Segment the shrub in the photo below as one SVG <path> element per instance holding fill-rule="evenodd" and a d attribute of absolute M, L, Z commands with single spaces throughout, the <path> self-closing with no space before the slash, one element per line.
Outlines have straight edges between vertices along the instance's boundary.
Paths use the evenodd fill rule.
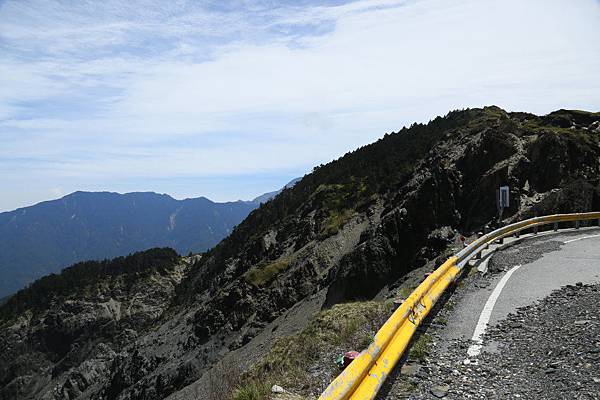
<path fill-rule="evenodd" d="M 323 227 L 321 230 L 321 235 L 325 237 L 331 236 L 337 234 L 340 230 L 352 216 L 354 214 L 354 210 L 346 209 L 341 211 L 333 210 L 331 211 L 329 216 L 325 222 Z"/>
<path fill-rule="evenodd" d="M 267 400 L 270 392 L 270 385 L 264 382 L 253 381 L 243 387 L 236 389 L 233 395 L 233 400 Z"/>
<path fill-rule="evenodd" d="M 432 341 L 431 337 L 423 333 L 418 339 L 414 341 L 409 354 L 411 358 L 416 359 L 422 362 L 424 361 L 426 357 L 429 353 Z"/>
<path fill-rule="evenodd" d="M 288 258 L 284 258 L 275 261 L 269 264 L 262 266 L 258 265 L 249 270 L 245 275 L 246 281 L 253 285 L 258 287 L 263 286 L 268 283 L 278 275 L 282 272 L 289 268 L 290 262 Z"/>
<path fill-rule="evenodd" d="M 271 349 L 259 363 L 252 367 L 245 379 L 260 379 L 261 381 L 274 382 L 294 392 L 307 394 L 312 390 L 324 388 L 314 386 L 326 381 L 331 381 L 339 371 L 334 361 L 342 352 L 352 349 L 359 351 L 365 349 L 371 342 L 374 335 L 384 321 L 389 317 L 393 306 L 393 302 L 382 302 L 369 301 L 339 304 L 335 305 L 330 309 L 320 312 L 308 325 L 302 332 L 292 336 L 281 337 L 276 340 Z M 318 380 L 312 372 L 308 372 L 316 366 L 319 374 Z"/>

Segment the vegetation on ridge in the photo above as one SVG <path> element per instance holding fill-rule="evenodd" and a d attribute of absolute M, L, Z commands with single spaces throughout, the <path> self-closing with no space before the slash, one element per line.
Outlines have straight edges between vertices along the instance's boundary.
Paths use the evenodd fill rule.
<path fill-rule="evenodd" d="M 120 257 L 110 260 L 81 262 L 64 269 L 60 274 L 51 274 L 39 279 L 28 287 L 21 290 L 7 300 L 0 308 L 0 320 L 12 318 L 27 310 L 35 310 L 47 308 L 52 301 L 69 297 L 84 297 L 87 292 L 102 279 L 108 277 L 121 278 L 125 286 L 130 285 L 134 280 L 141 279 L 155 272 L 163 273 L 179 260 L 179 256 L 172 248 L 155 248 L 148 250 L 134 253 L 125 257 Z"/>
<path fill-rule="evenodd" d="M 395 133 L 385 134 L 382 139 L 346 154 L 342 157 L 325 165 L 319 165 L 291 188 L 285 189 L 274 199 L 263 204 L 234 229 L 230 235 L 207 253 L 202 262 L 208 268 L 195 268 L 196 273 L 203 273 L 202 279 L 195 281 L 193 277 L 178 290 L 177 302 L 182 303 L 194 300 L 193 293 L 203 290 L 198 285 L 205 285 L 210 279 L 208 274 L 218 275 L 225 260 L 241 252 L 251 243 L 259 243 L 268 230 L 275 224 L 282 226 L 284 235 L 294 231 L 296 222 L 295 217 L 316 211 L 320 215 L 321 225 L 319 232 L 322 238 L 335 234 L 348 220 L 354 211 L 364 209 L 373 201 L 375 193 L 394 192 L 400 186 L 406 183 L 420 160 L 450 131 L 463 127 L 474 120 L 483 124 L 491 120 L 495 121 L 499 115 L 507 113 L 496 107 L 483 109 L 477 109 L 451 112 L 444 117 L 438 117 L 426 124 L 415 123 Z M 278 241 L 284 241 L 286 237 L 278 237 Z M 247 265 L 249 270 L 254 265 Z"/>
<path fill-rule="evenodd" d="M 335 360 L 346 351 L 352 349 L 360 351 L 368 347 L 380 325 L 391 315 L 394 303 L 389 300 L 384 302 L 373 301 L 338 304 L 327 310 L 320 312 L 303 331 L 296 335 L 279 338 L 273 345 L 270 351 L 245 376 L 246 385 L 241 385 L 248 390 L 252 387 L 259 387 L 266 385 L 278 384 L 293 392 L 302 393 L 309 387 L 307 383 L 315 379 L 326 382 L 332 379 L 339 371 L 335 365 Z M 321 366 L 315 377 L 311 368 L 316 366 Z M 257 399 L 263 400 L 264 396 Z"/>
<path fill-rule="evenodd" d="M 274 278 L 280 273 L 284 271 L 289 267 L 290 263 L 289 259 L 285 258 L 274 261 L 266 265 L 258 265 L 249 270 L 245 275 L 247 281 L 255 286 L 259 287 L 264 285 L 269 282 Z"/>

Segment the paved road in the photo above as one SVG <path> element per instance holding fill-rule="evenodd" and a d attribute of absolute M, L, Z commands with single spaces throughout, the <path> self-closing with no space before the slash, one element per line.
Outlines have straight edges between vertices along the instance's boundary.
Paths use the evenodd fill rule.
<path fill-rule="evenodd" d="M 447 339 L 471 338 L 487 301 L 505 274 L 502 270 L 509 271 L 514 267 L 520 265 L 507 280 L 492 309 L 488 325 L 492 326 L 520 307 L 529 305 L 548 296 L 552 291 L 566 285 L 574 285 L 578 282 L 586 283 L 600 283 L 600 229 L 591 228 L 585 230 L 562 232 L 537 238 L 527 238 L 520 243 L 500 251 L 493 255 L 489 265 L 488 279 L 482 282 L 475 282 L 469 290 L 462 293 L 454 307 L 456 311 L 450 315 L 444 334 Z"/>
<path fill-rule="evenodd" d="M 582 307 L 576 294 L 567 294 L 565 306 L 547 307 L 556 303 L 550 293 L 568 285 L 588 291 L 587 285 L 600 284 L 600 228 L 587 228 L 526 238 L 492 254 L 487 260 L 487 272 L 483 274 L 474 269 L 461 282 L 442 310 L 431 320 L 431 324 L 422 334 L 429 338 L 431 348 L 427 357 L 419 362 L 408 362 L 394 372 L 382 389 L 379 399 L 417 399 L 550 398 L 600 399 L 600 337 L 584 325 L 575 325 L 576 320 L 592 320 L 595 328 L 600 327 L 600 306 Z M 494 341 L 482 334 L 481 346 L 472 340 L 478 326 L 481 333 L 493 333 Z M 600 303 L 600 291 L 587 293 L 587 304 Z M 518 314 L 517 308 L 530 307 L 525 312 L 532 316 L 531 320 Z M 559 373 L 545 372 L 555 367 L 550 363 L 557 360 Z M 591 332 L 593 337 L 582 338 L 577 334 Z M 556 301 L 564 301 L 565 297 L 555 292 Z M 555 355 L 562 352 L 567 353 L 566 360 Z M 575 390 L 567 396 L 563 394 L 571 389 Z M 573 339 L 571 344 L 563 336 Z"/>

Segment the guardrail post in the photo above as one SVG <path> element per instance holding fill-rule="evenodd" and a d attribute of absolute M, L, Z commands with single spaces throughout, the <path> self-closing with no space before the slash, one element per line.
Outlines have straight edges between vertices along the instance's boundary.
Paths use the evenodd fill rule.
<path fill-rule="evenodd" d="M 558 231 L 558 223 L 556 222 L 554 222 L 553 227 L 555 232 Z"/>
<path fill-rule="evenodd" d="M 536 224 L 533 228 L 533 232 L 536 236 L 538 233 L 538 227 Z"/>
<path fill-rule="evenodd" d="M 478 251 L 475 257 L 477 259 L 481 259 L 482 255 L 482 251 L 480 249 L 479 253 Z M 477 236 L 479 237 L 477 238 L 480 238 L 485 234 L 482 232 L 478 232 Z"/>
<path fill-rule="evenodd" d="M 520 231 L 516 231 L 515 233 L 515 237 L 518 238 L 520 237 Z"/>
<path fill-rule="evenodd" d="M 490 229 L 488 225 L 485 225 L 484 228 L 483 232 L 484 234 L 485 235 L 490 232 Z M 486 242 L 484 249 L 488 249 L 489 247 L 489 242 Z M 600 219 L 599 221 L 599 227 L 600 225 Z"/>
<path fill-rule="evenodd" d="M 575 222 L 575 229 L 579 229 L 580 227 L 580 221 L 578 220 L 576 221 Z"/>

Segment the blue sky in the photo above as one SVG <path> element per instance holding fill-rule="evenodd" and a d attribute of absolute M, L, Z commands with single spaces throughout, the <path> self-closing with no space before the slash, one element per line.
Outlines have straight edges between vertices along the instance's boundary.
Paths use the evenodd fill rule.
<path fill-rule="evenodd" d="M 425 121 L 453 109 L 494 104 L 510 109 L 544 114 L 559 108 L 600 109 L 600 4 L 597 0 L 454 0 L 292 1 L 106 1 L 0 0 L 0 212 L 61 196 L 76 190 L 155 191 L 181 198 L 204 195 L 217 201 L 247 199 L 274 189 L 324 163 L 414 121 Z"/>

